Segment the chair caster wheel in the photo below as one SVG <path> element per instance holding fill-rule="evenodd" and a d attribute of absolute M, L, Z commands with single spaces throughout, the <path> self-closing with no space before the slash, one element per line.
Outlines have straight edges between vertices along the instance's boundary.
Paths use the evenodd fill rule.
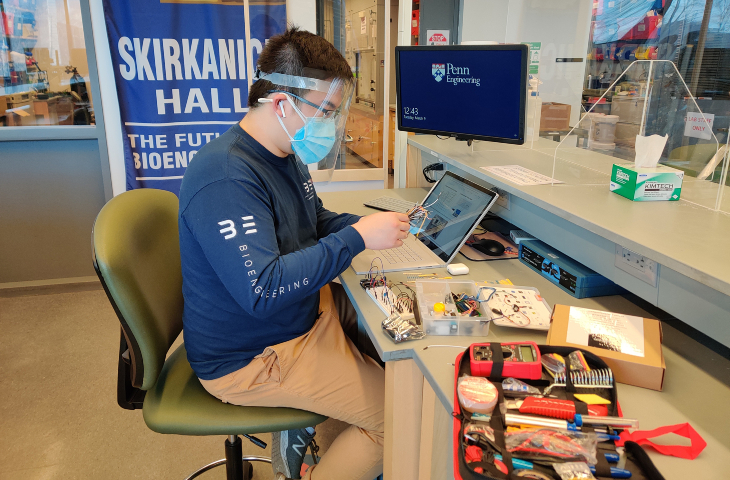
<path fill-rule="evenodd" d="M 242 466 L 243 474 L 243 480 L 252 480 L 254 477 L 254 471 L 252 462 L 244 461 Z"/>

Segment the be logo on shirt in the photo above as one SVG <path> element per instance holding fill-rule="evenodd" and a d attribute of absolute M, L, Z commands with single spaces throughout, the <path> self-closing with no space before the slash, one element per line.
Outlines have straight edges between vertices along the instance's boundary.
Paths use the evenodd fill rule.
<path fill-rule="evenodd" d="M 223 227 L 225 227 L 219 230 L 226 240 L 234 238 L 238 233 L 236 229 L 235 223 L 231 220 L 225 220 L 217 223 L 218 225 Z M 254 216 L 245 216 L 240 218 L 245 221 L 242 225 L 242 229 L 246 229 L 244 233 L 246 235 L 256 233 L 257 229 L 250 227 L 255 227 Z"/>
<path fill-rule="evenodd" d="M 314 191 L 315 191 L 312 179 L 310 179 L 302 184 L 304 189 L 305 195 L 305 199 L 307 200 L 311 200 L 314 196 Z"/>

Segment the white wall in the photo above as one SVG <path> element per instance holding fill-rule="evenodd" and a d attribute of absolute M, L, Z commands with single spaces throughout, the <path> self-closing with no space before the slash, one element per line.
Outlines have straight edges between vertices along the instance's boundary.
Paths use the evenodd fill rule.
<path fill-rule="evenodd" d="M 287 22 L 309 32 L 316 33 L 316 4 L 315 0 L 286 0 Z"/>
<path fill-rule="evenodd" d="M 542 42 L 539 78 L 543 83 L 540 88 L 540 95 L 543 102 L 555 102 L 571 104 L 571 125 L 577 123 L 580 114 L 582 93 L 585 73 L 585 59 L 588 47 L 588 38 L 592 12 L 592 0 L 463 0 L 462 34 L 462 40 L 487 40 L 511 43 L 532 42 Z M 557 63 L 555 58 L 582 58 L 583 62 L 573 63 Z"/>
<path fill-rule="evenodd" d="M 510 0 L 462 0 L 461 17 L 461 22 L 459 32 L 459 42 L 468 41 L 494 41 L 502 43 L 505 41 L 506 25 L 507 21 L 508 11 L 510 4 Z"/>

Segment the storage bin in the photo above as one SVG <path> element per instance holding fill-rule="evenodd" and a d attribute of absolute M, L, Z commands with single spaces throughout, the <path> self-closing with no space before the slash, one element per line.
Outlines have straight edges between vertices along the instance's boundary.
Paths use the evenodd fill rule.
<path fill-rule="evenodd" d="M 476 298 L 479 290 L 475 282 L 467 281 L 434 281 L 416 282 L 416 296 L 421 320 L 424 332 L 429 335 L 487 336 L 489 332 L 490 316 L 481 302 L 478 309 L 481 316 L 472 317 L 459 314 L 451 295 L 463 293 Z M 445 314 L 439 314 L 433 311 L 434 303 L 445 303 L 446 309 Z M 453 311 L 455 316 L 450 315 Z"/>

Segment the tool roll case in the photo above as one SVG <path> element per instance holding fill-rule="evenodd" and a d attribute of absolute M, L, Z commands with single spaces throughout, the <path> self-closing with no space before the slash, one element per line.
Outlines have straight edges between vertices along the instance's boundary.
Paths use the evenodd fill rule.
<path fill-rule="evenodd" d="M 496 361 L 488 378 L 497 390 L 499 397 L 490 419 L 478 414 L 473 415 L 460 406 L 458 391 L 459 378 L 465 375 L 472 375 L 470 357 L 471 347 L 457 356 L 455 364 L 456 373 L 454 391 L 454 476 L 456 480 L 514 479 L 549 479 L 562 480 L 550 463 L 585 461 L 581 458 L 540 457 L 540 446 L 550 441 L 549 437 L 533 437 L 525 443 L 524 438 L 536 430 L 507 431 L 505 413 L 521 414 L 519 410 L 507 410 L 502 385 L 504 378 L 501 374 L 504 363 L 501 358 Z M 588 405 L 573 398 L 574 393 L 587 393 L 596 394 L 611 402 L 607 406 L 607 416 L 622 417 L 615 381 L 611 388 L 601 389 L 576 388 L 571 381 L 569 354 L 578 350 L 582 352 L 591 370 L 608 368 L 603 360 L 589 352 L 572 347 L 537 345 L 541 355 L 555 353 L 566 359 L 567 387 L 554 387 L 549 393 L 557 398 L 574 401 L 576 412 L 588 416 Z M 664 480 L 642 447 L 628 440 L 625 445 L 626 455 L 624 470 L 631 471 L 631 480 Z M 611 468 L 616 466 L 617 453 L 614 441 L 597 442 L 595 453 L 595 474 L 596 479 L 628 478 L 611 474 Z M 493 436 L 489 442 L 477 444 L 482 450 L 481 461 L 474 459 L 474 442 L 465 438 L 465 432 L 470 426 L 478 431 L 485 427 Z M 542 380 L 520 380 L 537 388 L 542 392 L 553 382 L 553 378 L 543 370 Z M 496 353 L 501 350 L 500 343 L 493 343 L 489 346 Z M 515 444 L 539 447 L 534 449 L 529 448 L 515 449 Z M 522 459 L 532 463 L 532 470 L 525 469 Z M 582 432 L 594 432 L 592 427 L 585 425 Z M 494 455 L 501 455 L 502 460 L 495 465 Z M 620 431 L 609 428 L 607 433 L 618 435 Z M 507 438 L 511 443 L 512 454 L 506 447 Z M 614 462 L 610 465 L 605 454 L 614 454 L 609 456 Z M 514 458 L 519 466 L 512 466 Z M 558 434 L 558 440 L 567 440 Z M 533 413 L 528 413 L 533 416 L 540 416 Z M 505 474 L 500 468 L 509 472 Z M 523 435 L 519 439 L 516 434 Z"/>

